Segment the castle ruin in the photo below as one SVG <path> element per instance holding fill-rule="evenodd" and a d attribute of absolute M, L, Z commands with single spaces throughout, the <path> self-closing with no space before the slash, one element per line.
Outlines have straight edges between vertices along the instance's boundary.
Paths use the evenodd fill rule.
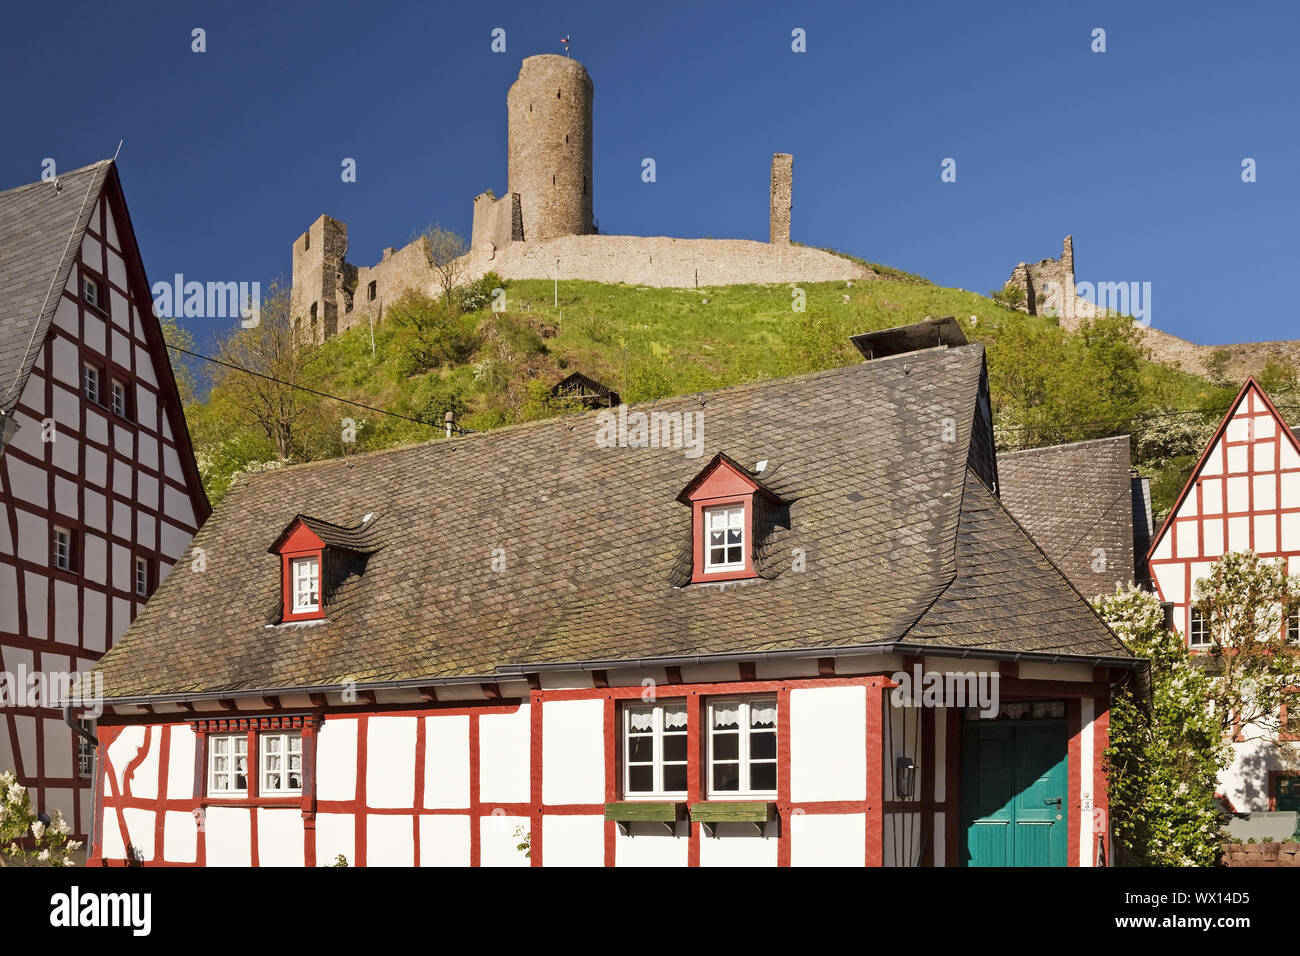
<path fill-rule="evenodd" d="M 469 282 L 492 270 L 506 279 L 570 279 L 676 288 L 848 280 L 874 277 L 871 271 L 856 261 L 790 242 L 793 156 L 783 152 L 772 156 L 769 204 L 770 242 L 599 235 L 593 212 L 593 83 L 582 63 L 562 55 L 539 55 L 523 59 L 518 78 L 507 93 L 507 190 L 501 198 L 488 191 L 474 197 L 470 249 L 459 271 L 461 282 Z M 383 307 L 410 289 L 436 296 L 441 290 L 420 238 L 402 248 L 385 248 L 380 262 L 368 267 L 347 262 L 347 224 L 323 214 L 293 243 L 290 312 L 299 333 L 319 342 L 359 324 L 382 318 Z"/>

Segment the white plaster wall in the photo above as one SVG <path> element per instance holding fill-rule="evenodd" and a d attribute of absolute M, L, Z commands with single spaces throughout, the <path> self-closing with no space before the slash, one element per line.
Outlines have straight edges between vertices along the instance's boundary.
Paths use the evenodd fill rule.
<path fill-rule="evenodd" d="M 339 854 L 343 855 L 351 866 L 356 866 L 355 845 L 355 817 L 351 814 L 341 814 L 319 813 L 315 820 L 316 860 L 318 866 L 332 866 Z"/>
<path fill-rule="evenodd" d="M 679 824 L 674 835 L 669 835 L 662 825 L 655 823 L 635 823 L 629 825 L 629 835 L 624 835 L 619 829 L 616 833 L 615 858 L 616 866 L 666 866 L 683 867 L 687 865 L 689 848 L 688 827 L 684 824 Z"/>
<path fill-rule="evenodd" d="M 368 722 L 366 801 L 368 806 L 382 808 L 413 808 L 415 799 L 415 763 L 417 718 L 402 716 L 371 716 Z"/>
<path fill-rule="evenodd" d="M 304 829 L 301 811 L 297 809 L 257 808 L 259 866 L 285 866 L 304 867 Z"/>
<path fill-rule="evenodd" d="M 105 859 L 120 860 L 126 858 L 125 843 L 116 809 L 112 808 L 105 808 L 102 812 L 101 826 L 100 830 L 102 846 L 102 853 Z"/>
<path fill-rule="evenodd" d="M 528 817 L 494 814 L 480 819 L 480 866 L 527 866 L 531 863 L 517 847 L 522 839 L 515 833 L 520 826 L 525 833 L 531 829 L 531 822 Z"/>
<path fill-rule="evenodd" d="M 206 853 L 206 865 L 211 866 L 223 866 L 246 867 L 251 866 L 251 818 L 249 809 L 236 807 L 207 807 L 204 817 L 204 837 Z"/>
<path fill-rule="evenodd" d="M 1269 799 L 1269 772 L 1300 767 L 1300 748 L 1293 744 L 1288 748 L 1291 754 L 1290 763 L 1274 741 L 1266 739 L 1249 739 L 1243 742 L 1232 744 L 1232 763 L 1219 775 L 1220 790 L 1239 812 L 1268 811 Z M 1247 736 L 1253 737 L 1258 731 L 1253 726 L 1247 729 Z"/>
<path fill-rule="evenodd" d="M 468 808 L 470 800 L 469 717 L 465 715 L 425 717 L 424 808 Z"/>
<path fill-rule="evenodd" d="M 571 804 L 602 803 L 605 797 L 605 778 L 604 699 L 549 701 L 543 703 L 543 803 L 548 804 Z"/>
<path fill-rule="evenodd" d="M 420 866 L 443 866 L 466 867 L 470 866 L 471 846 L 471 836 L 470 817 L 466 815 L 425 815 L 420 818 Z"/>
<path fill-rule="evenodd" d="M 317 797 L 322 800 L 353 800 L 356 796 L 357 740 L 358 720 L 350 718 L 329 718 L 324 721 L 318 734 L 317 749 Z"/>
<path fill-rule="evenodd" d="M 164 837 L 163 860 L 172 863 L 194 863 L 197 859 L 198 822 L 194 814 L 177 811 L 166 811 L 164 821 Z"/>
<path fill-rule="evenodd" d="M 411 815 L 405 814 L 379 815 L 371 814 L 366 817 L 366 866 L 391 866 L 410 867 L 414 865 L 414 822 Z"/>
<path fill-rule="evenodd" d="M 865 863 L 866 820 L 864 814 L 807 814 L 793 813 L 790 820 L 791 866 L 843 866 L 862 867 Z"/>
<path fill-rule="evenodd" d="M 141 808 L 126 808 L 121 811 L 125 819 L 130 842 L 137 852 L 137 858 L 146 861 L 154 860 L 155 811 Z"/>
<path fill-rule="evenodd" d="M 778 841 L 775 836 L 765 837 L 750 823 L 725 823 L 715 826 L 716 836 L 707 836 L 701 827 L 700 848 L 700 866 L 749 867 L 772 867 L 778 864 Z"/>
<path fill-rule="evenodd" d="M 604 816 L 588 815 L 553 815 L 543 817 L 543 850 L 542 857 L 544 866 L 602 866 L 604 862 Z"/>
<path fill-rule="evenodd" d="M 480 800 L 485 802 L 526 803 L 530 798 L 530 704 L 521 704 L 516 712 L 501 714 L 486 714 L 479 718 Z"/>
<path fill-rule="evenodd" d="M 167 797 L 171 799 L 190 798 L 194 796 L 194 769 L 195 735 L 191 726 L 186 724 L 171 726 L 168 763 Z"/>
<path fill-rule="evenodd" d="M 783 718 L 789 720 L 791 732 L 791 798 L 793 802 L 865 799 L 866 792 L 865 740 L 866 690 L 860 684 L 840 687 L 817 687 L 792 690 L 790 696 L 790 714 Z"/>

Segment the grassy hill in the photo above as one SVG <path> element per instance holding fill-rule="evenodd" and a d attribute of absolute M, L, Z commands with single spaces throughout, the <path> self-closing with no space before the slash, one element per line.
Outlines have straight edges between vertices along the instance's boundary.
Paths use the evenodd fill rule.
<path fill-rule="evenodd" d="M 577 370 L 615 389 L 630 403 L 859 362 L 849 335 L 913 322 L 928 315 L 956 315 L 969 339 L 986 344 L 1000 449 L 1027 447 L 1123 433 L 1133 433 L 1135 458 L 1155 480 L 1157 508 L 1168 508 L 1207 436 L 1237 390 L 1148 360 L 1128 320 L 1104 319 L 1075 333 L 1066 333 L 1053 320 L 1010 311 L 984 295 L 938 286 L 918 277 L 873 265 L 881 279 L 774 286 L 740 286 L 687 290 L 562 281 L 556 306 L 550 281 L 505 282 L 505 312 L 494 312 L 484 303 L 493 281 L 470 293 L 468 310 L 449 309 L 421 296 L 408 296 L 391 305 L 374 329 L 360 326 L 319 347 L 294 380 L 318 390 L 407 416 L 390 417 L 307 395 L 303 414 L 280 444 L 292 460 L 312 460 L 440 437 L 444 411 L 454 410 L 461 425 L 478 430 L 565 413 L 571 409 L 549 397 L 550 385 Z M 209 492 L 217 500 L 238 473 L 281 458 L 265 422 L 243 406 L 247 377 L 229 373 L 217 379 L 207 399 L 186 409 Z M 352 419 L 355 436 L 347 434 L 345 419 Z"/>

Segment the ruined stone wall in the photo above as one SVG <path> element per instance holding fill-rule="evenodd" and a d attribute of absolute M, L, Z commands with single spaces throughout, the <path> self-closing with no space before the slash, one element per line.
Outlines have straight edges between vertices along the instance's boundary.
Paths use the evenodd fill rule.
<path fill-rule="evenodd" d="M 792 179 L 792 154 L 778 153 L 773 155 L 771 170 L 770 203 L 770 243 L 789 243 L 791 235 Z"/>
<path fill-rule="evenodd" d="M 1075 293 L 1075 273 L 1072 237 L 1068 236 L 1064 239 L 1062 256 L 1058 259 L 1044 259 L 1034 264 L 1020 263 L 1015 267 L 1007 284 L 1023 289 L 1026 294 L 1021 310 L 1033 315 L 1043 315 L 1052 285 L 1062 290 L 1063 301 L 1072 300 L 1075 307 L 1061 310 L 1061 324 L 1068 328 L 1076 328 L 1080 320 L 1093 316 L 1096 312 L 1091 303 L 1077 297 Z"/>
<path fill-rule="evenodd" d="M 500 248 L 511 242 L 524 239 L 521 200 L 519 193 L 513 193 L 499 199 L 486 192 L 475 197 L 473 209 L 473 221 L 471 237 L 471 247 L 477 249 L 485 247 Z"/>
<path fill-rule="evenodd" d="M 290 295 L 290 316 L 299 333 L 314 341 L 321 341 L 338 333 L 340 315 L 350 304 L 356 273 L 345 261 L 347 249 L 347 228 L 345 224 L 323 214 L 292 245 L 292 285 Z"/>
<path fill-rule="evenodd" d="M 373 266 L 357 268 L 357 282 L 352 309 L 341 311 L 338 321 L 338 330 L 342 332 L 359 324 L 367 324 L 372 316 L 377 321 L 382 320 L 382 311 L 408 290 L 412 289 L 435 297 L 442 294 L 435 272 L 429 264 L 422 238 L 399 249 L 386 249 L 382 260 Z"/>
<path fill-rule="evenodd" d="M 517 81 L 510 87 L 507 97 L 508 121 L 508 192 L 521 195 L 523 236 L 528 240 L 593 233 L 592 126 L 593 84 L 583 65 L 570 58 L 554 54 L 524 58 Z"/>
<path fill-rule="evenodd" d="M 727 285 L 831 281 L 870 278 L 875 274 L 857 262 L 820 250 L 789 244 L 772 244 L 740 239 L 683 239 L 677 238 L 591 235 L 562 237 L 544 241 L 513 243 L 491 254 L 477 250 L 470 255 L 465 276 L 467 282 L 490 270 L 508 279 L 552 279 L 559 258 L 559 278 L 660 287 L 688 288 Z"/>

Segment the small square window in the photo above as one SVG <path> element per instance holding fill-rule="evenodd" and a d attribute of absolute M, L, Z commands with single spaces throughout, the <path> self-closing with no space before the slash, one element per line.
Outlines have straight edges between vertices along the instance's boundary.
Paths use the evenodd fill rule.
<path fill-rule="evenodd" d="M 52 558 L 54 567 L 61 570 L 70 571 L 74 569 L 73 532 L 68 529 L 56 526 L 53 530 L 52 545 Z"/>
<path fill-rule="evenodd" d="M 263 795 L 274 794 L 294 794 L 302 792 L 302 741 L 300 732 L 286 733 L 264 733 L 259 736 L 261 784 L 258 792 Z"/>
<path fill-rule="evenodd" d="M 83 275 L 82 280 L 82 297 L 85 302 L 97 309 L 103 309 L 103 300 L 102 289 L 99 281 L 92 277 Z"/>
<path fill-rule="evenodd" d="M 1195 648 L 1208 647 L 1211 643 L 1211 638 L 1208 620 L 1200 607 L 1194 605 L 1190 611 L 1190 621 L 1189 646 Z"/>
<path fill-rule="evenodd" d="M 1300 609 L 1297 609 L 1286 618 L 1286 639 L 1290 644 L 1300 645 Z"/>
<path fill-rule="evenodd" d="M 83 367 L 83 394 L 88 400 L 100 404 L 100 371 L 96 366 L 86 363 Z"/>
<path fill-rule="evenodd" d="M 704 509 L 705 531 L 706 538 L 704 544 L 706 572 L 740 570 L 745 567 L 745 508 L 743 504 Z"/>
<path fill-rule="evenodd" d="M 117 417 L 127 418 L 127 393 L 125 385 L 121 381 L 114 380 L 111 385 L 111 400 L 112 410 Z"/>
<path fill-rule="evenodd" d="M 248 734 L 213 736 L 209 738 L 209 793 L 228 795 L 246 794 L 248 790 Z"/>
<path fill-rule="evenodd" d="M 320 610 L 319 583 L 319 558 L 313 557 L 293 559 L 292 566 L 293 603 L 292 607 L 294 614 Z"/>
<path fill-rule="evenodd" d="M 136 557 L 135 562 L 135 593 L 140 596 L 147 597 L 149 593 L 149 563 L 147 558 Z"/>
<path fill-rule="evenodd" d="M 93 775 L 95 748 L 93 743 L 78 734 L 77 741 L 77 754 L 78 776 L 88 778 Z M 90 734 L 94 736 L 96 726 L 95 721 L 91 720 L 79 720 L 81 727 Z"/>

